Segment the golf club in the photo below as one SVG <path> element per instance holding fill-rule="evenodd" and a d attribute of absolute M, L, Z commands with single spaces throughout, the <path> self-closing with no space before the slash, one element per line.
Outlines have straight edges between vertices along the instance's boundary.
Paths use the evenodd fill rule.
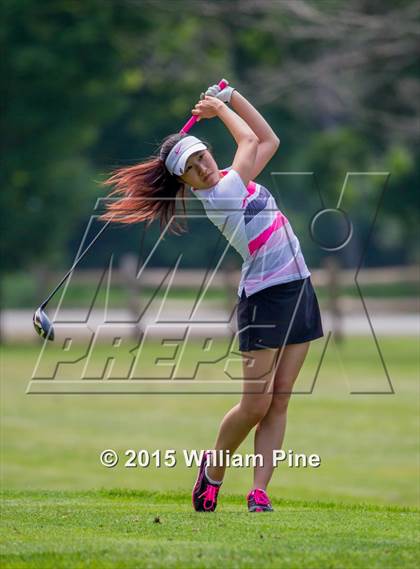
<path fill-rule="evenodd" d="M 96 236 L 92 240 L 85 250 L 76 260 L 72 266 L 55 288 L 39 307 L 38 307 L 33 316 L 33 322 L 36 332 L 43 338 L 52 341 L 54 340 L 54 329 L 45 311 L 45 307 L 54 295 L 60 288 L 76 267 L 81 260 L 82 260 L 93 245 L 108 226 L 112 220 L 109 220 L 100 230 Z"/>
<path fill-rule="evenodd" d="M 100 236 L 108 226 L 112 220 L 108 220 L 84 251 L 77 259 L 55 288 L 34 313 L 33 318 L 34 327 L 37 333 L 43 338 L 52 341 L 54 340 L 54 328 L 45 311 L 46 306 L 51 299 L 71 274 L 78 264 L 85 256 Z M 198 117 L 193 115 L 181 129 L 180 133 L 186 134 L 198 120 Z M 225 88 L 229 83 L 223 78 L 218 84 L 221 89 Z"/>

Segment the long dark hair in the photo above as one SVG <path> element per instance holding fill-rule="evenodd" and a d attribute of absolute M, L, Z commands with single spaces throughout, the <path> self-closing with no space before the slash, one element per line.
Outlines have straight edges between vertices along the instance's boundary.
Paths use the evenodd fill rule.
<path fill-rule="evenodd" d="M 116 170 L 102 183 L 107 186 L 115 186 L 108 198 L 119 194 L 122 198 L 106 205 L 107 211 L 98 218 L 101 220 L 129 224 L 146 221 L 146 229 L 156 219 L 160 219 L 160 231 L 166 226 L 176 212 L 177 194 L 181 194 L 183 213 L 186 214 L 185 199 L 186 184 L 179 180 L 166 169 L 165 160 L 173 146 L 185 135 L 178 133 L 167 136 L 161 143 L 158 152 L 142 162 L 133 166 L 123 167 Z M 186 231 L 186 228 L 174 220 L 168 229 L 173 233 L 178 234 Z"/>

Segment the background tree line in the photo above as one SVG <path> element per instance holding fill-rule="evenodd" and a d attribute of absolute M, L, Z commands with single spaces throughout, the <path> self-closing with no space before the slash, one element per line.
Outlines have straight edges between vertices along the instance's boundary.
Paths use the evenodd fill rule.
<path fill-rule="evenodd" d="M 3 233 L 1 263 L 2 271 L 25 270 L 42 264 L 61 269 L 71 263 L 98 198 L 107 194 L 99 183 L 114 167 L 142 160 L 154 152 L 161 138 L 180 129 L 202 90 L 224 76 L 258 107 L 282 140 L 279 151 L 259 180 L 273 190 L 277 184 L 293 226 L 312 265 L 320 263 L 323 254 L 311 240 L 306 227 L 311 214 L 320 206 L 316 191 L 301 178 L 271 178 L 270 171 L 313 171 L 326 203 L 334 204 L 347 171 L 387 171 L 391 173 L 366 259 L 366 265 L 392 265 L 417 261 L 419 164 L 418 125 L 420 94 L 419 36 L 420 32 L 420 4 L 410 0 L 334 0 L 328 1 L 232 0 L 85 0 L 3 0 L 1 29 L 3 49 L 2 173 L 1 204 Z M 189 235 L 166 238 L 151 262 L 155 265 L 170 263 L 182 247 L 185 267 L 203 266 L 214 250 L 214 227 L 204 219 L 188 220 Z M 356 266 L 369 230 L 381 180 L 364 181 L 351 195 L 357 233 L 343 256 L 344 265 Z M 107 231 L 84 266 L 103 266 L 111 254 L 138 250 L 141 228 L 115 227 Z M 202 121 L 194 132 L 212 143 L 219 166 L 228 166 L 235 150 L 233 141 L 220 122 Z M 157 224 L 146 236 L 146 249 L 160 236 Z M 90 236 L 101 226 L 94 224 Z"/>

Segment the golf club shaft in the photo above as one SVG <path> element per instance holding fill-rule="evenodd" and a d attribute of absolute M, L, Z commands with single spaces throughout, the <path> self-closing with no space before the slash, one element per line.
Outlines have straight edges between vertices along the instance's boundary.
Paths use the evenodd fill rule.
<path fill-rule="evenodd" d="M 44 302 L 39 306 L 43 310 L 50 300 L 70 275 L 79 263 L 85 256 L 90 249 L 111 222 L 111 219 L 105 223 L 96 236 L 92 239 L 91 243 L 87 246 L 83 253 L 78 257 L 69 270 Z"/>

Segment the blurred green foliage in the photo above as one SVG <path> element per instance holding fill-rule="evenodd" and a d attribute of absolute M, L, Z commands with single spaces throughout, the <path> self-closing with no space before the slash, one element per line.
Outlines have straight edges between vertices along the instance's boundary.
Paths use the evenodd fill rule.
<path fill-rule="evenodd" d="M 139 161 L 154 153 L 161 138 L 180 129 L 201 91 L 224 76 L 260 110 L 282 140 L 280 149 L 259 180 L 273 190 L 277 185 L 270 171 L 314 171 L 325 202 L 333 206 L 347 171 L 388 171 L 391 175 L 375 228 L 376 238 L 371 241 L 365 264 L 397 264 L 419 260 L 416 243 L 418 221 L 419 147 L 415 142 L 415 117 L 418 100 L 420 70 L 414 40 L 419 32 L 419 12 L 415 1 L 354 3 L 303 1 L 299 3 L 192 0 L 106 0 L 46 0 L 3 0 L 0 33 L 4 53 L 3 64 L 4 90 L 1 211 L 2 221 L 1 269 L 6 271 L 27 270 L 34 266 L 65 267 L 73 258 L 98 198 L 108 194 L 99 183 L 114 167 Z M 322 251 L 311 241 L 307 228 L 311 216 L 321 205 L 315 189 L 302 178 L 281 183 L 277 200 L 286 210 L 312 267 L 322 261 Z M 343 254 L 344 265 L 358 264 L 380 192 L 382 181 L 371 179 L 348 193 L 348 205 L 353 206 L 358 235 Z M 112 254 L 138 250 L 139 232 L 118 230 L 100 240 L 85 266 L 98 266 Z M 235 147 L 230 135 L 219 121 L 203 121 L 193 132 L 211 142 L 220 167 L 231 164 Z M 216 233 L 204 218 L 198 227 L 206 256 L 196 242 L 188 249 L 184 266 L 201 266 L 209 262 Z M 173 262 L 180 246 L 176 238 L 168 238 L 153 260 L 154 266 Z M 156 240 L 157 230 L 147 236 Z"/>

